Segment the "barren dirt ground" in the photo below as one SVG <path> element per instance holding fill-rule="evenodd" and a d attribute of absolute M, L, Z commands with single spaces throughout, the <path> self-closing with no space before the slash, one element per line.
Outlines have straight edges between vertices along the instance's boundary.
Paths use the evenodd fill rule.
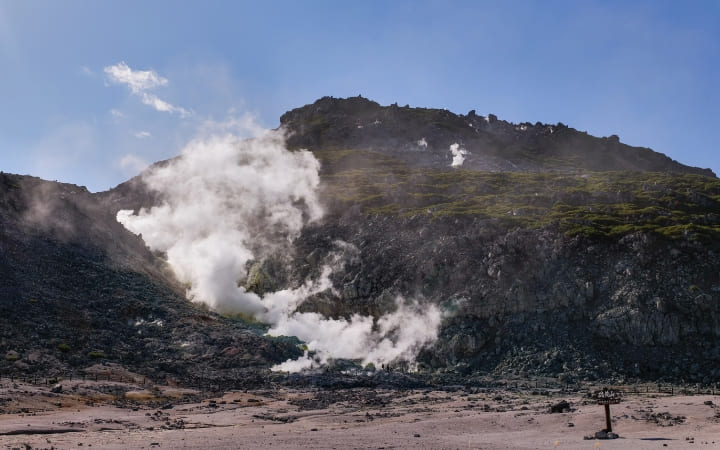
<path fill-rule="evenodd" d="M 355 389 L 326 391 L 309 389 L 295 390 L 284 388 L 244 392 L 229 392 L 213 398 L 202 398 L 197 391 L 167 387 L 140 387 L 108 382 L 62 381 L 62 393 L 51 393 L 52 386 L 32 386 L 3 379 L 0 383 L 0 448 L 72 448 L 87 447 L 115 449 L 140 448 L 260 448 L 369 449 L 414 448 L 441 449 L 637 449 L 720 448 L 720 397 L 708 395 L 678 396 L 641 394 L 626 396 L 622 403 L 612 406 L 613 428 L 621 437 L 614 440 L 584 440 L 605 426 L 603 407 L 577 393 L 551 392 L 547 395 L 493 389 L 476 392 L 458 391 Z M 570 412 L 550 413 L 550 406 L 563 400 L 570 402 Z"/>

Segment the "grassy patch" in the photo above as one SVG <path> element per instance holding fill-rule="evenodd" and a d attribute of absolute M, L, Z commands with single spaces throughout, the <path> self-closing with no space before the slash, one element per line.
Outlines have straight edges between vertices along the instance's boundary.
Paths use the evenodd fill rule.
<path fill-rule="evenodd" d="M 57 349 L 62 352 L 65 353 L 69 352 L 71 350 L 71 346 L 65 343 L 61 343 L 57 345 Z"/>
<path fill-rule="evenodd" d="M 471 217 L 501 219 L 514 226 L 534 228 L 555 224 L 568 235 L 584 235 L 602 238 L 615 238 L 638 231 L 653 233 L 671 239 L 711 240 L 720 238 L 720 180 L 698 175 L 642 172 L 547 173 L 491 172 L 413 168 L 397 159 L 373 151 L 341 149 L 314 152 L 323 164 L 323 178 L 328 198 L 343 207 L 358 205 L 365 213 L 401 216 L 426 215 L 430 217 Z"/>

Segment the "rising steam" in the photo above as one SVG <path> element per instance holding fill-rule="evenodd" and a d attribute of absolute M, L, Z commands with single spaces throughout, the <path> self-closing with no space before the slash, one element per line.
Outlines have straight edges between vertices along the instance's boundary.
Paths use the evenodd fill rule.
<path fill-rule="evenodd" d="M 137 216 L 126 210 L 118 212 L 118 221 L 130 230 L 141 235 L 151 249 L 167 253 L 167 260 L 180 280 L 190 284 L 188 298 L 206 303 L 212 308 L 223 312 L 257 314 L 265 310 L 260 297 L 238 286 L 238 281 L 244 277 L 247 262 L 281 246 L 298 235 L 305 222 L 320 219 L 322 212 L 316 193 L 319 163 L 309 151 L 290 152 L 285 149 L 282 135 L 277 132 L 268 132 L 255 139 L 243 140 L 231 135 L 192 141 L 180 156 L 164 167 L 155 168 L 144 177 L 147 187 L 163 194 L 164 203 L 149 210 L 141 210 Z"/>
<path fill-rule="evenodd" d="M 240 283 L 247 278 L 247 263 L 287 250 L 306 224 L 320 219 L 323 213 L 317 193 L 319 182 L 319 161 L 308 151 L 287 151 L 282 131 L 261 131 L 254 139 L 242 139 L 231 134 L 196 139 L 187 146 L 179 157 L 162 166 L 154 166 L 143 178 L 148 188 L 160 193 L 163 203 L 148 210 L 118 212 L 118 220 L 129 230 L 140 235 L 151 249 L 164 253 L 179 280 L 188 284 L 187 297 L 194 301 L 201 302 L 222 313 L 241 313 L 251 315 L 271 326 L 268 334 L 296 336 L 305 342 L 312 355 L 276 366 L 278 370 L 295 371 L 323 364 L 332 358 L 357 359 L 378 365 L 399 359 L 412 360 L 421 347 L 436 340 L 441 318 L 440 310 L 432 305 L 420 306 L 397 297 L 395 311 L 377 319 L 356 314 L 349 319 L 329 319 L 315 313 L 300 313 L 295 310 L 309 296 L 322 292 L 333 292 L 329 276 L 340 265 L 338 255 L 330 255 L 319 279 L 307 281 L 301 288 L 283 290 L 260 296 L 243 288 Z"/>
<path fill-rule="evenodd" d="M 450 150 L 453 156 L 451 167 L 458 167 L 462 166 L 465 160 L 465 156 L 469 153 L 465 149 L 460 147 L 458 143 L 454 143 L 450 146 Z"/>
<path fill-rule="evenodd" d="M 442 316 L 436 305 L 420 305 L 416 302 L 408 303 L 399 296 L 396 300 L 396 311 L 383 316 L 375 323 L 371 317 L 355 314 L 349 319 L 326 319 L 315 313 L 294 314 L 281 318 L 268 333 L 280 335 L 294 335 L 306 342 L 309 349 L 317 352 L 312 359 L 307 352 L 301 359 L 288 361 L 275 367 L 273 369 L 292 372 L 325 364 L 331 358 L 360 359 L 364 365 L 371 362 L 377 366 L 387 364 L 399 359 L 412 361 L 422 347 L 436 340 Z"/>

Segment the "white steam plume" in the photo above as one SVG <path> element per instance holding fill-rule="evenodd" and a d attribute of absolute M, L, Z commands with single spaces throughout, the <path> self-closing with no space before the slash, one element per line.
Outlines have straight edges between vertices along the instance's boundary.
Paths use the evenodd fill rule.
<path fill-rule="evenodd" d="M 153 167 L 144 177 L 147 187 L 160 193 L 164 203 L 149 210 L 118 212 L 118 219 L 126 228 L 141 235 L 151 249 L 166 253 L 168 262 L 179 279 L 189 285 L 187 295 L 191 300 L 205 303 L 219 312 L 250 314 L 271 326 L 268 334 L 296 336 L 306 342 L 313 356 L 277 365 L 276 370 L 294 371 L 323 364 L 332 358 L 356 359 L 377 364 L 388 363 L 399 358 L 412 361 L 420 348 L 436 339 L 441 317 L 438 307 L 396 299 L 396 311 L 376 319 L 356 314 L 349 319 L 329 319 L 315 313 L 299 313 L 296 308 L 309 296 L 322 292 L 334 294 L 329 276 L 340 263 L 338 252 L 347 251 L 349 244 L 337 242 L 338 251 L 329 256 L 318 280 L 308 280 L 302 287 L 269 293 L 262 298 L 239 285 L 247 276 L 247 263 L 284 250 L 307 223 L 321 218 L 322 210 L 318 197 L 319 163 L 311 153 L 306 151 L 291 152 L 286 149 L 282 131 L 261 131 L 256 139 L 244 140 L 230 134 L 194 140 L 184 150 L 181 156 L 162 166 Z M 246 117 L 206 127 L 211 134 L 238 127 L 258 135 L 257 126 Z"/>
<path fill-rule="evenodd" d="M 453 156 L 453 161 L 452 159 L 451 167 L 458 167 L 462 166 L 465 160 L 465 157 L 468 153 L 466 149 L 460 148 L 459 143 L 454 143 L 450 146 L 450 150 Z"/>
<path fill-rule="evenodd" d="M 399 296 L 396 300 L 396 311 L 383 316 L 375 322 L 372 317 L 355 314 L 349 319 L 326 319 L 315 313 L 294 314 L 281 318 L 268 332 L 274 335 L 293 335 L 306 342 L 308 349 L 316 353 L 311 358 L 307 352 L 302 358 L 287 361 L 274 367 L 275 370 L 292 372 L 325 364 L 332 358 L 353 359 L 362 360 L 362 364 L 372 363 L 378 366 L 400 359 L 412 361 L 422 347 L 436 340 L 442 316 L 436 305 L 421 305 L 416 302 L 410 304 Z"/>
<path fill-rule="evenodd" d="M 201 301 L 220 311 L 256 314 L 265 310 L 259 297 L 236 285 L 245 275 L 245 265 L 269 245 L 281 245 L 297 236 L 305 221 L 320 219 L 322 212 L 316 193 L 319 163 L 308 151 L 290 152 L 285 149 L 282 133 L 268 132 L 257 138 L 246 141 L 230 135 L 192 141 L 185 149 L 182 155 L 165 166 L 153 170 L 143 179 L 149 188 L 162 193 L 165 199 L 163 204 L 133 215 L 131 211 L 119 211 L 118 220 L 129 230 L 142 235 L 146 243 L 154 250 L 166 252 L 168 261 L 180 280 L 191 285 L 188 295 L 192 300 Z"/>

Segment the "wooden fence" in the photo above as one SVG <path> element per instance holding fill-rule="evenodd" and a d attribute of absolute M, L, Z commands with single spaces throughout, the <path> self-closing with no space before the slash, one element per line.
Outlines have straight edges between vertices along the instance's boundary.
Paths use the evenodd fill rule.
<path fill-rule="evenodd" d="M 675 385 L 667 383 L 645 383 L 621 385 L 606 384 L 590 382 L 566 383 L 550 378 L 540 378 L 523 380 L 489 380 L 485 382 L 476 381 L 468 384 L 444 385 L 435 385 L 428 388 L 443 390 L 469 390 L 473 391 L 484 390 L 491 391 L 501 389 L 520 391 L 546 395 L 568 394 L 573 393 L 582 395 L 590 393 L 606 387 L 622 392 L 623 396 L 638 395 L 720 395 L 720 388 L 718 384 L 706 385 L 697 384 L 693 385 Z M 195 388 L 202 390 L 229 390 L 233 388 L 233 380 L 195 377 L 183 383 L 164 380 L 160 381 L 141 376 L 131 376 L 113 373 L 88 373 L 69 372 L 51 376 L 6 374 L 0 376 L 0 383 L 23 383 L 48 386 L 54 385 L 64 380 L 76 380 L 102 382 L 128 383 L 142 386 L 163 385 L 171 384 L 178 387 Z"/>

